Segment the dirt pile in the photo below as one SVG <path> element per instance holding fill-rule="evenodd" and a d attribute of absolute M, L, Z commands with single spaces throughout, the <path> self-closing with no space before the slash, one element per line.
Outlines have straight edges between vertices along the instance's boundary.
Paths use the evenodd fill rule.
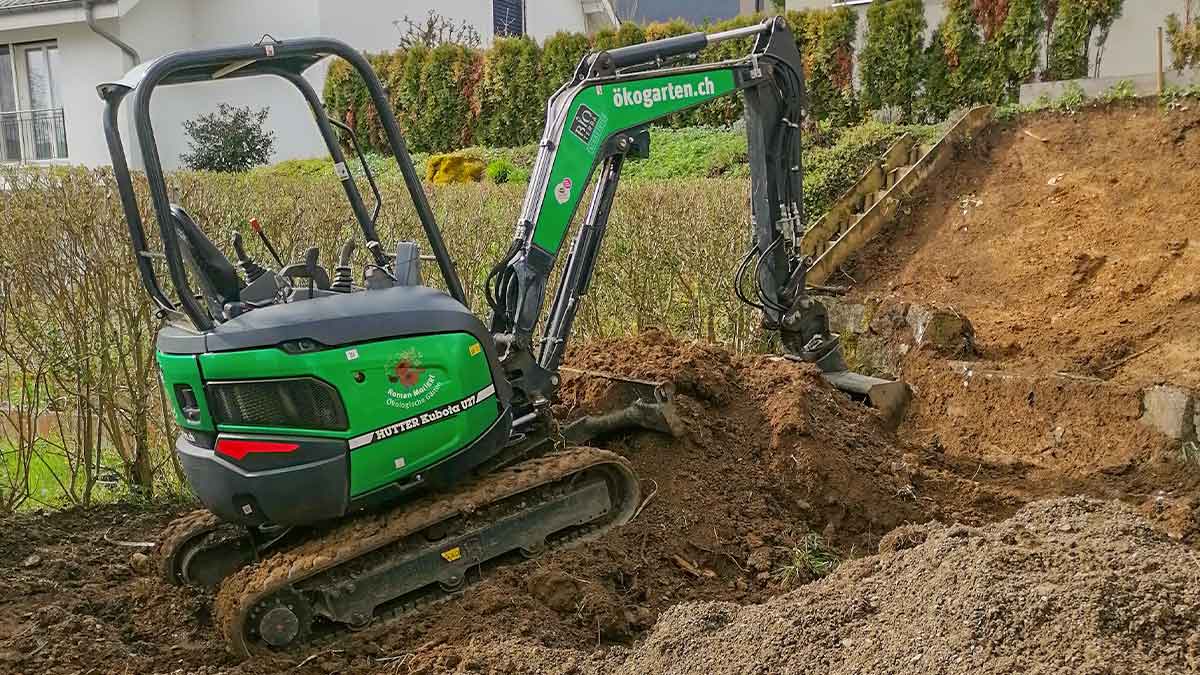
<path fill-rule="evenodd" d="M 400 636 L 394 628 L 372 636 L 389 651 L 401 651 L 425 644 L 463 644 L 485 632 L 513 635 L 557 648 L 629 643 L 648 630 L 662 610 L 684 600 L 717 599 L 742 603 L 761 602 L 816 576 L 801 567 L 784 579 L 794 551 L 816 541 L 841 556 L 873 550 L 882 534 L 903 523 L 934 517 L 904 493 L 910 479 L 902 454 L 873 411 L 851 402 L 830 387 L 810 367 L 767 357 L 739 357 L 712 345 L 682 342 L 652 330 L 637 338 L 597 341 L 570 352 L 567 362 L 574 367 L 673 383 L 686 434 L 676 439 L 658 433 L 631 433 L 607 439 L 601 445 L 630 459 L 641 479 L 645 506 L 632 523 L 585 547 L 542 557 L 525 566 L 502 569 L 457 602 L 422 612 L 407 621 Z M 566 375 L 564 379 L 559 419 L 611 409 L 623 388 L 604 379 Z"/>
<path fill-rule="evenodd" d="M 1173 441 L 1142 424 L 1144 387 L 1161 382 L 1192 388 L 1200 387 L 1200 302 L 1194 273 L 1200 266 L 1200 192 L 1200 109 L 1165 113 L 1150 105 L 1118 105 L 1072 115 L 1043 114 L 995 124 L 961 150 L 954 164 L 925 185 L 901 210 L 896 223 L 858 256 L 849 272 L 857 279 L 844 305 L 866 311 L 858 346 L 882 340 L 885 368 L 914 386 L 915 400 L 898 434 L 901 444 L 919 448 L 924 463 L 955 475 L 962 491 L 943 491 L 938 499 L 957 516 L 979 523 L 1005 516 L 1030 500 L 1060 494 L 1085 494 L 1140 504 L 1179 537 L 1195 543 L 1200 532 L 1200 467 L 1186 442 Z M 915 348 L 904 321 L 886 320 L 916 306 L 937 308 L 970 320 L 975 353 L 955 354 Z M 1165 502 L 1172 506 L 1162 513 L 1151 506 Z"/>
<path fill-rule="evenodd" d="M 1044 114 L 995 125 L 974 141 L 954 165 L 929 182 L 902 211 L 895 225 L 864 251 L 850 273 L 858 280 L 852 297 L 885 297 L 953 307 L 970 318 L 988 367 L 1045 374 L 1061 371 L 1142 385 L 1164 378 L 1185 386 L 1200 386 L 1200 294 L 1194 273 L 1200 266 L 1200 150 L 1200 109 L 1163 113 L 1154 105 L 1120 106 L 1073 115 Z"/>
<path fill-rule="evenodd" d="M 1193 672 L 1200 668 L 1200 557 L 1154 530 L 1133 510 L 1120 504 L 1075 498 L 1044 502 L 1025 508 L 1011 520 L 982 528 L 932 526 L 907 528 L 884 539 L 884 553 L 848 564 L 827 579 L 757 607 L 740 607 L 719 603 L 683 605 L 665 613 L 646 643 L 628 655 L 618 673 L 876 672 L 901 673 L 1138 673 Z"/>
<path fill-rule="evenodd" d="M 681 604 L 664 613 L 644 642 L 634 648 L 587 652 L 547 648 L 511 640 L 439 647 L 408 657 L 396 673 L 573 673 L 890 673 L 898 675 L 1005 673 L 1185 673 L 1200 670 L 1200 555 L 1163 535 L 1134 510 L 1119 503 L 1073 498 L 1041 502 L 1024 508 L 1011 519 L 981 528 L 933 523 L 902 527 L 883 538 L 879 554 L 850 562 L 825 579 L 756 606 L 709 602 Z"/>
<path fill-rule="evenodd" d="M 1130 495 L 1129 477 L 1118 472 L 1092 480 L 1033 480 L 1021 463 L 987 463 L 931 445 L 911 445 L 887 431 L 876 413 L 843 397 L 806 366 L 766 356 L 737 356 L 710 345 L 681 342 L 652 331 L 638 338 L 595 342 L 572 351 L 569 362 L 575 367 L 672 382 L 686 431 L 680 439 L 643 431 L 605 439 L 603 445 L 630 458 L 642 479 L 647 502 L 635 521 L 593 543 L 491 572 L 459 600 L 423 609 L 409 617 L 329 642 L 240 663 L 228 655 L 211 622 L 211 596 L 167 586 L 150 573 L 139 551 L 114 541 L 152 541 L 174 511 L 113 507 L 15 518 L 0 528 L 0 584 L 10 590 L 0 597 L 0 672 L 71 673 L 79 670 L 207 673 L 342 672 L 607 672 L 622 665 L 630 672 L 667 666 L 667 659 L 716 658 L 713 669 L 739 670 L 756 651 L 746 641 L 812 651 L 814 659 L 861 668 L 905 658 L 943 658 L 913 641 L 943 629 L 963 646 L 967 628 L 980 649 L 960 655 L 969 666 L 990 653 L 1019 657 L 1029 647 L 1003 652 L 995 626 L 1041 626 L 1013 594 L 1006 605 L 986 605 L 970 625 L 932 624 L 938 607 L 958 618 L 994 581 L 1038 578 L 1043 561 L 1064 561 L 1069 554 L 1055 548 L 1077 538 L 1100 555 L 1093 534 L 1129 521 L 1116 507 L 1060 507 L 1074 520 L 1069 533 L 1034 510 L 1011 525 L 985 530 L 912 528 L 931 519 L 977 525 L 1008 517 L 1033 498 L 1078 493 L 1127 498 L 1178 538 L 1196 529 L 1194 504 L 1161 495 Z M 621 389 L 608 380 L 575 376 L 564 380 L 561 419 L 608 408 Z M 853 559 L 928 535 L 934 544 L 845 565 L 834 581 L 819 582 L 790 601 L 765 603 L 814 579 L 829 556 Z M 1134 557 L 1108 559 L 1129 580 L 1101 581 L 1116 594 L 1128 582 L 1155 591 L 1161 574 Z M 1082 617 L 1064 609 L 1071 583 L 1093 583 L 1060 575 L 1036 582 L 1060 584 L 1044 616 Z M 1111 531 L 1154 552 L 1165 543 L 1140 529 Z M 933 560 L 966 560 L 978 552 L 982 557 L 975 567 L 946 566 L 931 579 Z M 1106 613 L 1098 619 L 1118 633 L 1141 618 Z M 906 640 L 887 647 L 878 636 L 893 629 Z M 1022 528 L 1042 533 L 1009 541 L 1001 538 Z M 1138 653 L 1167 664 L 1153 645 Z M 634 647 L 658 623 L 646 647 Z M 806 604 L 821 608 L 815 615 L 799 613 Z M 687 636 L 698 626 L 710 626 L 694 640 Z M 759 628 L 748 627 L 755 617 L 771 620 Z M 852 589 L 877 588 L 872 597 Z"/>

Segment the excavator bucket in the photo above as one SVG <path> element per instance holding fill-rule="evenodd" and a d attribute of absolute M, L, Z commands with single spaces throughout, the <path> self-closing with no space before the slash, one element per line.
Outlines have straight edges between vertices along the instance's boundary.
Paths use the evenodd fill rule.
<path fill-rule="evenodd" d="M 825 380 L 840 390 L 847 393 L 857 400 L 861 400 L 880 411 L 891 427 L 897 426 L 904 415 L 911 400 L 911 390 L 906 383 L 867 376 L 847 370 L 821 373 Z"/>
<path fill-rule="evenodd" d="M 880 411 L 889 427 L 894 429 L 903 419 L 911 399 L 911 389 L 905 382 L 885 379 L 865 375 L 849 370 L 842 356 L 841 347 L 835 336 L 831 343 L 832 349 L 819 358 L 815 358 L 792 354 L 787 354 L 783 358 L 798 362 L 815 363 L 820 369 L 823 378 L 833 386 L 849 395 L 854 399 L 863 402 Z"/>

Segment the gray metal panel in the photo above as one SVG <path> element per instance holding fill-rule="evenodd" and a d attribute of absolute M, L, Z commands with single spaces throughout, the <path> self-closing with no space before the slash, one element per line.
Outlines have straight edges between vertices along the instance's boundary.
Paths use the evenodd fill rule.
<path fill-rule="evenodd" d="M 456 332 L 470 333 L 488 345 L 491 341 L 482 323 L 462 305 L 442 292 L 428 287 L 397 287 L 388 289 L 329 296 L 257 309 L 217 326 L 206 334 L 195 334 L 176 328 L 164 329 L 159 337 L 158 348 L 165 353 L 197 353 L 231 351 L 272 346 L 306 337 L 329 347 L 410 335 Z"/>

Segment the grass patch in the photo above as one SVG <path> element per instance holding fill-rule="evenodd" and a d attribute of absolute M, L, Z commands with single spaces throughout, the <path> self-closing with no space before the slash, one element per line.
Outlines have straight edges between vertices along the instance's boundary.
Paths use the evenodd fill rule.
<path fill-rule="evenodd" d="M 899 125 L 870 121 L 857 126 L 841 129 L 823 126 L 803 137 L 804 195 L 805 210 L 810 223 L 819 218 L 836 199 L 858 179 L 869 164 L 879 158 L 889 145 L 906 132 L 927 144 L 937 139 L 944 130 L 942 125 Z M 697 178 L 749 178 L 747 142 L 744 128 L 728 127 L 650 128 L 650 157 L 627 161 L 622 173 L 622 182 L 668 181 Z M 536 144 L 509 148 L 468 147 L 449 154 L 476 157 L 489 166 L 488 179 L 495 183 L 527 183 L 536 155 Z M 330 159 L 302 159 L 285 161 L 271 166 L 254 169 L 250 175 L 278 179 L 309 179 L 335 185 L 339 182 Z M 382 182 L 399 182 L 399 169 L 393 158 L 380 155 L 368 155 L 367 162 L 373 174 Z M 424 176 L 428 155 L 417 153 L 412 156 L 418 176 Z M 360 179 L 363 175 L 360 163 L 352 158 L 349 162 L 352 174 Z"/>
<path fill-rule="evenodd" d="M 834 549 L 816 532 L 808 532 L 801 541 L 800 545 L 789 550 L 789 561 L 774 571 L 774 575 L 784 587 L 791 587 L 807 581 L 821 578 L 833 572 L 842 560 L 839 553 Z"/>
<path fill-rule="evenodd" d="M 73 467 L 61 449 L 47 441 L 39 441 L 31 454 L 23 458 L 10 441 L 0 440 L 0 454 L 4 460 L 0 464 L 0 490 L 8 494 L 24 493 L 28 495 L 18 510 L 31 510 L 41 508 L 60 508 L 74 505 L 83 495 L 83 471 L 79 469 L 72 487 Z M 91 495 L 91 503 L 107 503 L 120 501 L 129 497 L 130 493 L 117 468 L 109 461 L 105 461 L 100 469 L 99 476 Z M 73 487 L 76 493 L 75 498 L 70 494 Z"/>
<path fill-rule="evenodd" d="M 1168 86 L 1159 98 L 1161 108 L 1165 111 L 1169 112 L 1187 110 L 1190 105 L 1194 105 L 1200 102 L 1200 82 L 1187 87 L 1182 87 L 1175 85 Z"/>

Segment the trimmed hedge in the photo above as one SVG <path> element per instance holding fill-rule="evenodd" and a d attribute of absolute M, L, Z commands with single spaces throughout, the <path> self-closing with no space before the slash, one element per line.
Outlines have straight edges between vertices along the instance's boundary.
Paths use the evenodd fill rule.
<path fill-rule="evenodd" d="M 592 50 L 608 49 L 701 30 L 713 32 L 760 22 L 762 15 L 738 17 L 702 28 L 679 20 L 646 25 L 623 23 L 618 30 L 603 30 L 590 37 L 575 33 L 558 32 L 540 46 L 528 38 L 500 38 L 487 50 L 471 50 L 454 44 L 367 55 L 387 88 L 398 119 L 412 150 L 420 152 L 446 152 L 474 144 L 508 146 L 537 142 L 544 123 L 546 99 L 570 78 L 583 55 Z M 817 119 L 833 119 L 840 124 L 856 121 L 858 108 L 852 87 L 856 14 L 847 8 L 787 12 L 785 17 L 801 49 L 810 102 L 810 114 Z M 365 148 L 382 154 L 388 150 L 377 116 L 362 83 L 346 62 L 338 60 L 331 65 L 324 90 L 325 104 L 331 115 L 352 127 Z M 666 126 L 723 125 L 736 121 L 742 114 L 740 98 L 728 97 L 664 120 Z M 706 63 L 736 57 L 749 52 L 749 38 L 705 48 L 699 57 Z"/>
<path fill-rule="evenodd" d="M 951 110 L 980 103 L 1000 104 L 1017 100 L 1020 85 L 1037 79 L 1063 79 L 1087 76 L 1089 62 L 1097 56 L 1091 44 L 1102 46 L 1113 23 L 1120 16 L 1124 0 L 945 0 L 946 16 L 936 28 L 927 46 L 919 36 L 923 31 L 923 3 L 910 0 L 876 0 L 868 10 L 868 30 L 861 63 L 864 102 L 868 108 L 895 107 L 915 119 L 935 120 L 944 118 Z M 1041 46 L 1048 29 L 1050 43 L 1044 68 L 1041 62 Z"/>
<path fill-rule="evenodd" d="M 1037 79 L 1084 77 L 1122 9 L 1124 0 L 944 0 L 946 15 L 926 45 L 923 0 L 876 0 L 868 9 L 866 43 L 861 55 L 861 100 L 853 85 L 857 14 L 846 7 L 826 10 L 789 11 L 784 15 L 802 53 L 810 119 L 848 127 L 861 121 L 864 111 L 892 107 L 911 121 L 938 121 L 956 109 L 980 103 L 1002 104 L 1016 100 L 1020 85 Z M 546 99 L 571 77 L 581 58 L 590 50 L 607 49 L 689 33 L 701 28 L 680 20 L 640 26 L 631 22 L 590 36 L 560 31 L 540 46 L 528 38 L 499 38 L 489 50 L 472 50 L 450 45 L 373 55 L 369 58 L 388 87 L 400 123 L 414 151 L 445 152 L 472 145 L 511 146 L 537 142 L 544 123 Z M 332 64 L 325 88 L 325 104 L 332 114 L 355 128 L 362 144 L 378 153 L 388 151 L 373 106 L 369 105 L 361 82 L 343 61 Z M 735 122 L 743 115 L 741 97 L 725 97 L 660 121 L 662 127 L 721 126 Z M 1176 64 L 1200 61 L 1194 27 L 1175 21 L 1171 35 Z M 750 38 L 709 46 L 699 54 L 702 62 L 716 62 L 748 53 Z M 746 26 L 762 20 L 762 16 L 741 16 L 702 28 L 711 32 Z M 1048 37 L 1046 64 L 1040 63 L 1043 39 Z"/>
<path fill-rule="evenodd" d="M 1102 48 L 1112 24 L 1120 17 L 1124 0 L 1058 0 L 1056 14 L 1054 18 L 1047 55 L 1047 73 L 1054 79 L 1069 79 L 1086 77 L 1089 72 L 1090 58 L 1093 54 L 1090 49 L 1091 38 L 1094 32 L 1100 31 L 1097 39 L 1098 49 Z"/>
<path fill-rule="evenodd" d="M 885 3 L 879 2 L 872 3 L 867 10 L 868 38 L 861 55 L 861 68 L 863 87 L 862 97 L 865 105 L 873 109 L 887 106 L 899 108 L 907 115 L 911 115 L 917 98 L 924 69 L 924 37 L 927 25 L 923 0 L 895 0 Z"/>

